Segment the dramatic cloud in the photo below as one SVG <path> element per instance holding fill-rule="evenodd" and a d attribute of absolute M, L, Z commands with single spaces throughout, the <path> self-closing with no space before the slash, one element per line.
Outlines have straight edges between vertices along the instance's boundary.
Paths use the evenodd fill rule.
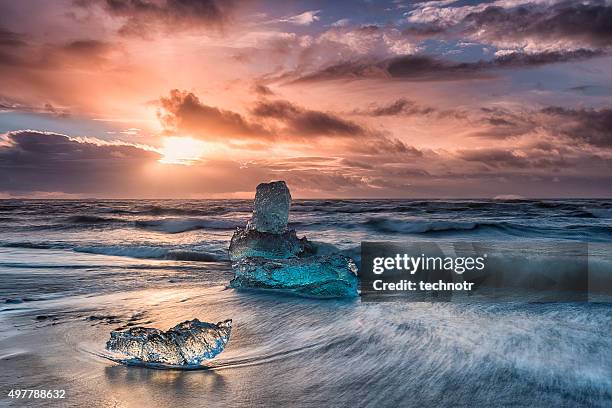
<path fill-rule="evenodd" d="M 423 106 L 414 101 L 409 100 L 405 98 L 401 98 L 384 105 L 374 105 L 365 110 L 356 110 L 354 114 L 367 115 L 377 117 L 404 115 L 402 116 L 425 115 L 433 113 L 437 110 L 432 107 Z"/>
<path fill-rule="evenodd" d="M 153 162 L 161 157 L 158 153 L 131 145 L 106 143 L 75 139 L 60 134 L 27 130 L 10 132 L 5 137 L 5 143 L 0 146 L 0 172 L 3 176 L 0 180 L 0 191 L 60 191 L 69 193 L 78 192 L 114 191 L 121 190 L 128 192 L 130 188 L 139 189 L 138 184 L 139 173 L 145 164 Z"/>
<path fill-rule="evenodd" d="M 17 47 L 22 46 L 26 44 L 23 38 L 23 35 L 4 29 L 0 26 L 0 47 Z"/>
<path fill-rule="evenodd" d="M 124 21 L 119 31 L 122 35 L 134 35 L 146 37 L 150 33 L 160 29 L 168 32 L 187 29 L 207 29 L 220 27 L 226 20 L 227 14 L 233 5 L 233 1 L 204 0 L 163 0 L 159 1 L 149 0 L 77 0 L 75 4 L 85 7 L 100 6 L 111 16 L 120 18 Z"/>
<path fill-rule="evenodd" d="M 268 87 L 262 84 L 255 84 L 253 87 L 253 91 L 257 94 L 261 96 L 270 96 L 274 95 L 274 92 Z"/>
<path fill-rule="evenodd" d="M 107 63 L 112 55 L 118 51 L 111 43 L 97 40 L 76 40 L 58 44 L 41 44 L 28 42 L 24 40 L 10 41 L 2 41 L 0 32 L 0 68 L 4 65 L 6 69 L 14 69 L 25 68 L 38 71 L 53 70 L 64 68 L 99 68 Z"/>
<path fill-rule="evenodd" d="M 367 59 L 354 61 L 349 61 L 329 66 L 317 71 L 299 76 L 293 80 L 294 83 L 344 79 L 344 80 L 367 79 L 400 79 L 410 81 L 442 81 L 472 79 L 485 79 L 494 77 L 496 69 L 537 66 L 541 65 L 587 59 L 603 55 L 602 51 L 580 50 L 569 51 L 554 51 L 529 54 L 515 52 L 501 53 L 491 60 L 482 60 L 474 62 L 459 62 L 442 59 L 427 55 L 407 55 L 376 62 Z M 282 80 L 292 76 L 287 75 Z"/>
<path fill-rule="evenodd" d="M 558 120 L 553 129 L 577 141 L 587 143 L 597 147 L 612 148 L 612 109 L 603 109 L 599 110 L 593 109 L 570 109 L 559 107 L 549 107 L 542 110 L 541 112 Z"/>
<path fill-rule="evenodd" d="M 529 162 L 526 158 L 522 157 L 511 151 L 500 149 L 480 149 L 476 150 L 463 150 L 459 152 L 459 156 L 464 160 L 468 161 L 481 162 L 495 168 L 516 167 L 523 168 L 528 166 Z"/>
<path fill-rule="evenodd" d="M 0 113 L 5 112 L 19 112 L 49 115 L 61 118 L 66 118 L 70 116 L 70 113 L 68 109 L 56 107 L 49 103 L 38 106 L 33 106 L 19 102 L 0 96 Z"/>
<path fill-rule="evenodd" d="M 341 118 L 331 113 L 305 109 L 295 105 L 287 101 L 263 101 L 257 104 L 251 112 L 256 116 L 262 118 L 269 118 L 276 119 L 285 124 L 287 128 L 288 133 L 295 135 L 308 136 L 319 136 L 332 135 L 354 137 L 366 136 L 369 132 L 365 129 L 356 123 Z"/>
<path fill-rule="evenodd" d="M 543 132 L 558 139 L 559 143 L 574 145 L 578 143 L 585 144 L 604 149 L 612 148 L 612 110 L 607 108 L 599 109 L 572 109 L 555 106 L 551 106 L 537 110 L 529 110 L 515 111 L 498 108 L 481 108 L 484 116 L 481 120 L 486 127 L 477 131 L 474 135 L 494 139 L 503 139 Z M 563 145 L 556 145 L 557 149 Z"/>
<path fill-rule="evenodd" d="M 340 2 L 328 3 L 308 0 L 293 2 L 197 0 L 71 0 L 56 2 L 0 2 L 0 133 L 0 162 L 0 193 L 41 191 L 104 196 L 161 197 L 205 196 L 209 194 L 250 195 L 259 180 L 287 179 L 298 196 L 369 197 L 474 197 L 513 194 L 525 196 L 609 196 L 612 170 L 611 114 L 610 110 L 612 46 L 610 40 L 610 1 L 522 0 Z M 65 136 L 60 133 L 91 136 L 87 139 Z M 50 132 L 16 131 L 30 127 Z"/>
<path fill-rule="evenodd" d="M 483 10 L 470 13 L 466 15 L 462 22 L 476 39 L 509 45 L 509 39 L 520 45 L 538 48 L 536 40 L 547 42 L 548 47 L 554 44 L 561 46 L 572 44 L 576 47 L 610 47 L 612 43 L 612 7 L 608 2 L 601 0 L 586 2 L 564 1 L 553 4 L 522 3 L 517 6 L 508 8 L 496 6 L 487 7 Z"/>
<path fill-rule="evenodd" d="M 580 2 L 562 0 L 540 1 L 521 0 L 515 1 L 499 0 L 491 3 L 485 2 L 469 5 L 457 5 L 458 2 L 424 2 L 408 13 L 407 21 L 414 25 L 404 31 L 407 35 L 438 36 L 445 38 L 465 38 L 505 48 L 518 48 L 533 52 L 579 49 L 609 48 L 612 44 L 612 6 L 606 0 L 595 0 Z"/>
<path fill-rule="evenodd" d="M 226 138 L 242 139 L 247 138 L 272 138 L 272 132 L 257 123 L 250 122 L 238 113 L 213 107 L 202 103 L 197 96 L 190 92 L 177 90 L 171 91 L 169 96 L 160 98 L 159 103 L 160 107 L 159 118 L 167 132 L 185 132 L 205 140 L 216 140 Z"/>
<path fill-rule="evenodd" d="M 159 118 L 167 133 L 172 134 L 186 133 L 205 140 L 221 140 L 226 138 L 239 139 L 256 139 L 267 140 L 280 139 L 301 142 L 325 137 L 364 138 L 382 138 L 381 134 L 366 128 L 355 122 L 343 118 L 334 113 L 308 109 L 284 100 L 262 100 L 256 103 L 250 111 L 250 118 L 234 112 L 206 105 L 194 94 L 186 91 L 172 90 L 170 96 L 159 98 Z"/>

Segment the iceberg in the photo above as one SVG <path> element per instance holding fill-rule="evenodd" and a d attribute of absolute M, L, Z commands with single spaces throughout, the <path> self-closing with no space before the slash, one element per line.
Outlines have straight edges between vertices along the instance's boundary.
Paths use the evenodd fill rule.
<path fill-rule="evenodd" d="M 337 253 L 322 254 L 318 247 L 314 245 L 304 237 L 298 238 L 296 231 L 287 229 L 291 199 L 291 195 L 284 181 L 258 184 L 255 198 L 252 218 L 244 228 L 238 227 L 232 236 L 229 248 L 229 255 L 234 273 L 234 279 L 229 283 L 232 288 L 255 288 L 278 289 L 306 296 L 330 298 L 331 297 L 353 297 L 358 295 L 357 267 L 352 259 Z"/>
<path fill-rule="evenodd" d="M 281 233 L 286 230 L 291 202 L 291 197 L 289 189 L 284 181 L 276 181 L 268 183 L 262 183 L 257 186 L 252 218 L 247 225 L 247 229 L 252 230 L 256 230 L 262 232 Z"/>
<path fill-rule="evenodd" d="M 248 257 L 262 257 L 268 259 L 282 259 L 305 255 L 314 251 L 312 244 L 305 238 L 298 238 L 294 229 L 280 233 L 261 232 L 257 230 L 238 227 L 231 239 L 229 250 L 229 254 L 230 260 L 235 261 Z"/>
<path fill-rule="evenodd" d="M 351 258 L 338 254 L 300 258 L 270 260 L 260 257 L 250 257 L 244 258 L 234 264 L 233 268 L 235 275 L 234 279 L 229 283 L 232 288 L 255 288 L 280 289 L 306 296 L 326 298 L 345 297 L 356 297 L 359 282 L 357 276 L 357 267 Z"/>
<path fill-rule="evenodd" d="M 154 363 L 172 365 L 200 365 L 204 362 L 213 358 L 223 351 L 230 338 L 232 320 L 226 320 L 217 324 L 202 322 L 196 319 L 179 323 L 179 324 L 165 332 L 155 328 L 135 327 L 122 331 L 112 331 L 111 336 L 106 345 L 106 349 L 112 352 L 120 354 L 134 361 L 145 363 Z"/>

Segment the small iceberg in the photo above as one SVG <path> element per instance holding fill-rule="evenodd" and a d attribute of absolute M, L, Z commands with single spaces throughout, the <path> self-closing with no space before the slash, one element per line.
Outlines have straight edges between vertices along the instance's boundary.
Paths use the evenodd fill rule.
<path fill-rule="evenodd" d="M 291 199 L 291 195 L 284 181 L 277 181 L 269 183 L 261 183 L 257 187 L 252 218 L 244 228 L 238 227 L 232 237 L 229 249 L 229 256 L 233 263 L 234 278 L 229 285 L 235 288 L 256 288 L 279 289 L 306 296 L 331 298 L 338 297 L 353 297 L 358 295 L 358 287 L 357 268 L 352 259 L 340 254 L 317 255 L 317 247 L 303 237 L 298 239 L 296 231 L 287 229 Z"/>
<path fill-rule="evenodd" d="M 204 362 L 213 358 L 223 351 L 229 340 L 231 332 L 232 320 L 226 320 L 217 324 L 202 322 L 196 319 L 179 323 L 179 324 L 165 332 L 155 328 L 135 327 L 122 331 L 112 331 L 110 340 L 105 344 L 107 350 L 124 356 L 131 363 L 149 363 L 179 366 L 191 366 L 200 365 Z"/>
<path fill-rule="evenodd" d="M 302 258 L 294 258 L 278 260 L 270 260 L 260 257 L 244 258 L 233 265 L 235 276 L 230 285 L 235 288 L 254 288 L 281 289 L 306 296 L 326 298 L 347 297 L 357 296 L 358 280 L 356 274 L 358 269 L 352 259 L 339 254 Z"/>

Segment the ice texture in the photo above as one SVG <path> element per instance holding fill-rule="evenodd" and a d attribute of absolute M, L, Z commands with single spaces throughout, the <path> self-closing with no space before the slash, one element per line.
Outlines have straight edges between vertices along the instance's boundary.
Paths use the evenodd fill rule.
<path fill-rule="evenodd" d="M 205 361 L 213 358 L 223 351 L 230 338 L 232 320 L 226 320 L 217 324 L 202 322 L 197 319 L 193 319 L 179 324 L 165 332 L 155 328 L 139 327 L 134 327 L 124 331 L 112 331 L 110 340 L 106 344 L 106 350 L 121 354 L 133 360 L 145 363 L 155 363 L 171 365 L 200 365 Z"/>
<path fill-rule="evenodd" d="M 304 255 L 312 251 L 312 244 L 305 238 L 298 238 L 294 229 L 280 233 L 261 232 L 256 230 L 250 230 L 246 228 L 237 228 L 231 239 L 229 250 L 229 256 L 232 261 L 236 261 L 246 257 L 261 257 L 269 259 L 281 259 Z"/>
<path fill-rule="evenodd" d="M 287 229 L 288 219 L 291 202 L 291 196 L 288 187 L 284 181 L 276 181 L 268 183 L 262 183 L 257 186 L 252 218 L 248 224 L 247 229 L 261 232 L 282 233 Z"/>
<path fill-rule="evenodd" d="M 291 202 L 291 195 L 284 181 L 258 184 L 255 200 L 253 216 L 245 228 L 237 228 L 230 242 L 229 253 L 235 278 L 230 282 L 230 286 L 236 288 L 257 288 L 278 289 L 307 296 L 328 298 L 358 296 L 357 268 L 353 260 L 338 253 L 326 254 L 317 254 L 318 249 L 304 237 L 298 238 L 295 230 L 287 230 L 288 214 Z"/>
<path fill-rule="evenodd" d="M 271 260 L 260 257 L 250 257 L 244 258 L 233 264 L 233 268 L 235 275 L 234 279 L 230 282 L 230 286 L 236 288 L 256 288 L 281 289 L 307 296 L 328 298 L 339 297 L 353 297 L 358 295 L 357 289 L 358 287 L 357 268 L 352 259 L 340 254 L 332 254 L 330 255 L 312 256 L 304 258 L 298 258 Z"/>

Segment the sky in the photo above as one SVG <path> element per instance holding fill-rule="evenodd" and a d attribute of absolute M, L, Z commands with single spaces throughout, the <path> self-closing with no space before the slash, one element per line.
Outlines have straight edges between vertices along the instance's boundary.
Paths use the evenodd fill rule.
<path fill-rule="evenodd" d="M 0 0 L 0 198 L 241 198 L 252 197 L 257 183 L 285 179 L 295 198 L 541 198 L 612 197 L 612 0 L 559 1 L 555 0 L 320 1 L 208 0 Z"/>

